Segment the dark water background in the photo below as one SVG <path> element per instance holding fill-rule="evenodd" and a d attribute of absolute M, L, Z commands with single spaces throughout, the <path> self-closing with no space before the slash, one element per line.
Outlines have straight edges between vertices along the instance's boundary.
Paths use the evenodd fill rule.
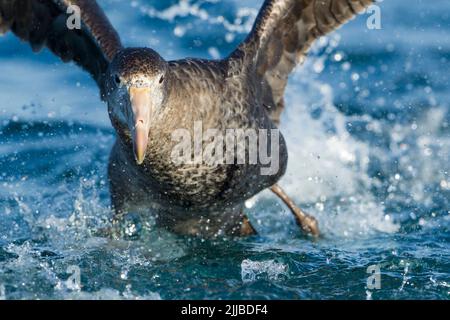
<path fill-rule="evenodd" d="M 299 204 L 318 217 L 324 236 L 319 241 L 312 241 L 302 236 L 286 208 L 267 191 L 248 203 L 248 212 L 261 235 L 247 239 L 215 242 L 181 238 L 153 229 L 143 221 L 141 239 L 134 241 L 113 241 L 96 236 L 96 230 L 105 225 L 111 216 L 106 171 L 108 157 L 114 138 L 105 107 L 100 101 L 95 83 L 85 74 L 72 65 L 64 65 L 47 51 L 35 56 L 27 46 L 10 35 L 0 38 L 0 298 L 14 299 L 35 298 L 183 299 L 187 298 L 348 299 L 450 299 L 450 156 L 449 98 L 450 42 L 450 13 L 447 0 L 386 0 L 381 5 L 382 30 L 369 30 L 366 25 L 367 15 L 363 15 L 318 44 L 306 64 L 293 75 L 287 91 L 287 107 L 282 126 L 290 148 L 289 170 L 281 183 Z M 149 0 L 130 1 L 102 0 L 101 4 L 128 46 L 151 46 L 168 59 L 192 56 L 215 58 L 227 55 L 246 35 L 262 1 L 175 0 L 171 1 Z M 377 265 L 381 272 L 381 290 L 367 288 L 367 267 Z M 71 281 L 79 268 L 81 289 Z"/>

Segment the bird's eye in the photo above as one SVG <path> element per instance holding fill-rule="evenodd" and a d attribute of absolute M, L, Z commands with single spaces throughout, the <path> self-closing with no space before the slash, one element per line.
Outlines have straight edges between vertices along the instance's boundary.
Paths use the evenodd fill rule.
<path fill-rule="evenodd" d="M 159 81 L 160 84 L 163 83 L 164 79 L 164 75 L 163 77 L 162 75 Z"/>
<path fill-rule="evenodd" d="M 114 77 L 116 84 L 120 84 L 121 82 L 121 80 L 119 76 L 117 75 L 115 75 L 115 79 Z"/>

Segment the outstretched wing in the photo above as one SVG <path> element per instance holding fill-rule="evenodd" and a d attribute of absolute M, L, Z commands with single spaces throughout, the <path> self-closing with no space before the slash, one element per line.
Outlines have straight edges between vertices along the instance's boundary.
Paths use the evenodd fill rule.
<path fill-rule="evenodd" d="M 229 57 L 229 65 L 237 70 L 249 70 L 256 73 L 257 80 L 263 82 L 263 102 L 275 123 L 279 123 L 280 115 L 284 106 L 283 97 L 289 74 L 297 64 L 303 62 L 310 47 L 316 39 L 336 29 L 374 2 L 374 0 L 266 0 L 247 39 Z"/>
<path fill-rule="evenodd" d="M 34 51 L 38 51 L 45 46 L 65 62 L 73 61 L 89 72 L 100 86 L 102 76 L 106 70 L 110 61 L 121 47 L 120 38 L 95 0 L 0 0 L 0 33 L 4 33 L 10 30 L 22 40 L 29 42 Z M 70 16 L 78 13 L 81 17 L 81 28 L 69 29 L 67 22 Z"/>

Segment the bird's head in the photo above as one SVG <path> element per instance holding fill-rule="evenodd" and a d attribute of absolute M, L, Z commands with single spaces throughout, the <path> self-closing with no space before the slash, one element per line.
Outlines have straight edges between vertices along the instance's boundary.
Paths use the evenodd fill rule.
<path fill-rule="evenodd" d="M 117 54 L 111 63 L 107 73 L 105 98 L 108 104 L 110 117 L 117 130 L 122 130 L 125 135 L 131 138 L 135 157 L 138 164 L 142 164 L 146 155 L 150 131 L 153 124 L 161 114 L 167 96 L 168 88 L 168 63 L 157 53 L 151 49 L 143 48 L 132 48 L 125 49 Z"/>

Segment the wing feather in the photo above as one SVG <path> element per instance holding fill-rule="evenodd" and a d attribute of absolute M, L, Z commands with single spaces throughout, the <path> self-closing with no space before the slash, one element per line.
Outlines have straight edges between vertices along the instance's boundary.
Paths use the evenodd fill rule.
<path fill-rule="evenodd" d="M 34 51 L 39 51 L 45 46 L 65 62 L 73 61 L 91 74 L 101 88 L 102 82 L 102 77 L 115 54 L 122 48 L 120 38 L 95 0 L 0 0 L 0 33 L 12 32 L 22 40 L 28 42 Z M 80 29 L 68 29 L 67 24 L 68 15 L 67 8 L 71 5 L 77 5 L 80 9 L 82 25 Z"/>
<path fill-rule="evenodd" d="M 275 123 L 279 123 L 280 116 L 284 106 L 284 93 L 289 75 L 297 64 L 303 63 L 309 49 L 316 39 L 333 31 L 362 11 L 374 2 L 374 0 L 266 0 L 248 37 L 229 57 L 229 64 L 233 70 L 229 71 L 232 74 L 244 71 L 256 77 L 263 85 L 263 102 Z"/>

